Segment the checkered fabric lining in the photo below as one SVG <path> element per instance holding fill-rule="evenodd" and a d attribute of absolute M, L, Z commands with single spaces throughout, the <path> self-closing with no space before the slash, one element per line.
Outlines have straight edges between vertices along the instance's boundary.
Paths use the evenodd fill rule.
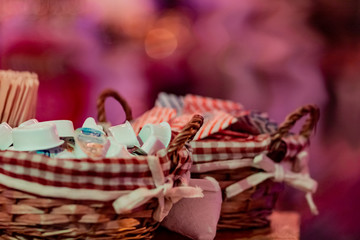
<path fill-rule="evenodd" d="M 287 149 L 287 153 L 286 151 L 285 159 L 287 159 L 291 158 L 295 156 L 307 147 L 308 147 L 309 143 L 309 140 L 304 137 L 300 135 L 291 134 L 281 139 L 286 143 Z"/>
<path fill-rule="evenodd" d="M 260 153 L 266 151 L 268 148 L 271 140 L 270 135 L 266 134 L 261 134 L 263 135 L 251 136 L 245 139 L 239 139 L 239 141 L 208 141 L 204 140 L 200 141 L 193 141 L 190 143 L 192 147 L 193 159 L 194 164 L 215 161 L 222 161 L 226 160 L 246 158 L 250 158 L 254 157 Z"/>
<path fill-rule="evenodd" d="M 0 174 L 13 178 L 46 186 L 63 187 L 74 189 L 92 189 L 109 191 L 132 190 L 142 187 L 152 189 L 156 187 L 151 174 L 146 157 L 140 156 L 127 159 L 103 159 L 99 160 L 85 159 L 58 159 L 32 153 L 9 151 L 0 151 Z M 183 151 L 179 156 L 179 162 L 180 166 L 176 174 L 180 175 L 185 173 L 189 170 L 191 163 L 188 151 Z M 165 176 L 169 176 L 170 165 L 170 161 L 165 151 L 160 151 L 158 157 Z M 6 186 L 6 182 L 1 184 Z"/>
<path fill-rule="evenodd" d="M 262 135 L 251 136 L 245 139 L 239 139 L 239 141 L 219 141 L 209 140 L 193 141 L 190 143 L 192 148 L 193 162 L 194 165 L 208 162 L 219 161 L 233 160 L 235 159 L 252 158 L 263 152 L 269 151 L 269 146 L 271 142 L 271 137 L 267 134 L 260 134 Z M 294 157 L 306 147 L 308 143 L 307 139 L 302 136 L 298 135 L 290 135 L 283 138 L 283 139 L 287 146 L 287 150 L 285 158 L 289 159 Z"/>

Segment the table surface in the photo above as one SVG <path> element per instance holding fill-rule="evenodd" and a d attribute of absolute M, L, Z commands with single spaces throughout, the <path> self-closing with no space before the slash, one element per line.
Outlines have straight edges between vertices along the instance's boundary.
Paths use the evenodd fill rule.
<path fill-rule="evenodd" d="M 294 212 L 275 212 L 271 216 L 271 227 L 263 229 L 259 229 L 252 231 L 219 231 L 216 236 L 214 240 L 227 240 L 229 239 L 238 240 L 299 240 L 300 232 L 300 217 L 298 213 Z M 163 240 L 167 239 L 176 240 L 188 240 L 190 239 L 174 232 L 172 232 L 162 227 L 159 228 L 155 235 L 154 240 Z"/>

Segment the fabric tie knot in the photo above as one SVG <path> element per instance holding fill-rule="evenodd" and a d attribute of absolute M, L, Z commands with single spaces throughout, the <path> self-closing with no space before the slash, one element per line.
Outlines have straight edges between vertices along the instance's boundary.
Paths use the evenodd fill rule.
<path fill-rule="evenodd" d="M 299 164 L 302 168 L 300 172 L 293 172 L 289 166 L 285 167 L 288 162 L 284 162 L 280 164 L 272 161 L 265 153 L 257 155 L 253 160 L 251 166 L 259 169 L 263 170 L 237 182 L 227 187 L 225 191 L 227 198 L 233 197 L 241 193 L 246 190 L 255 186 L 268 179 L 272 179 L 276 182 L 283 182 L 293 187 L 306 193 L 305 197 L 308 203 L 310 209 L 313 214 L 317 215 L 318 211 L 314 203 L 312 198 L 312 194 L 316 192 L 317 186 L 317 182 L 310 177 L 308 170 L 308 154 L 305 150 L 297 155 L 297 160 Z"/>
<path fill-rule="evenodd" d="M 150 156 L 148 156 L 147 161 L 152 174 L 153 179 L 155 183 L 156 188 L 152 189 L 143 188 L 139 188 L 130 192 L 129 194 L 120 197 L 112 203 L 115 210 L 118 214 L 127 212 L 140 206 L 147 202 L 153 198 L 158 198 L 158 206 L 155 210 L 153 214 L 153 218 L 157 221 L 162 221 L 166 217 L 170 210 L 173 204 L 183 198 L 196 198 L 203 197 L 202 189 L 197 187 L 185 186 L 174 186 L 174 176 L 170 175 L 165 177 L 162 171 L 158 158 Z"/>

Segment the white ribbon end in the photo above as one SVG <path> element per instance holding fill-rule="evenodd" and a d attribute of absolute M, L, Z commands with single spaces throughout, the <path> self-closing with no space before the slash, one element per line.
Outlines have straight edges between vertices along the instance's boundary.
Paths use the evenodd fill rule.
<path fill-rule="evenodd" d="M 312 197 L 312 193 L 308 192 L 309 193 L 306 193 L 305 197 L 309 206 L 310 210 L 313 215 L 319 215 L 319 212 L 314 202 Z"/>
<path fill-rule="evenodd" d="M 114 209 L 117 214 L 123 214 L 131 210 L 127 208 L 127 207 L 122 204 L 120 198 L 119 198 L 112 203 L 114 204 L 112 204 Z"/>
<path fill-rule="evenodd" d="M 192 187 L 190 186 L 182 186 L 178 187 L 174 187 L 171 191 L 170 190 L 167 196 L 170 198 L 171 198 L 172 202 L 175 203 L 179 200 L 185 198 L 202 198 L 204 197 L 203 190 L 201 187 L 197 186 Z"/>
<path fill-rule="evenodd" d="M 238 194 L 242 192 L 242 191 L 237 190 L 235 187 L 231 186 L 227 187 L 225 190 L 225 194 L 226 198 L 231 198 Z"/>
<path fill-rule="evenodd" d="M 164 188 L 158 187 L 160 188 L 154 189 L 139 188 L 135 190 L 126 195 L 121 196 L 112 203 L 114 209 L 117 214 L 121 214 L 126 213 L 143 204 L 150 200 L 152 198 L 157 196 L 162 193 L 163 189 Z"/>
<path fill-rule="evenodd" d="M 255 156 L 253 160 L 253 163 L 256 164 L 257 164 L 263 160 L 265 156 L 264 154 L 260 154 L 256 156 Z"/>

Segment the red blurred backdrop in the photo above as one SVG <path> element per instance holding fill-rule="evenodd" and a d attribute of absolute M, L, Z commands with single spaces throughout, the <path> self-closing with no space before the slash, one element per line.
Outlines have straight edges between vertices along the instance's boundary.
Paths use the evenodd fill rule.
<path fill-rule="evenodd" d="M 302 194 L 289 188 L 280 199 L 278 209 L 297 210 L 302 214 L 301 239 L 360 239 L 360 231 L 356 223 L 360 213 L 358 202 L 360 196 L 360 140 L 358 126 L 360 118 L 360 53 L 359 49 L 360 19 L 358 1 L 314 0 L 297 1 L 275 0 L 211 1 L 192 0 L 140 0 L 132 1 L 118 0 L 88 1 L 68 0 L 57 1 L 43 0 L 1 0 L 0 5 L 0 69 L 7 69 L 33 71 L 39 75 L 40 83 L 37 113 L 38 120 L 71 119 L 78 128 L 88 116 L 96 117 L 96 98 L 103 89 L 112 87 L 128 100 L 136 117 L 153 106 L 157 94 L 161 91 L 184 95 L 190 93 L 242 102 L 246 108 L 266 111 L 276 121 L 281 122 L 287 114 L 303 104 L 312 103 L 320 107 L 322 115 L 318 130 L 311 147 L 311 170 L 313 177 L 319 181 L 319 188 L 315 196 L 320 212 L 318 217 L 310 216 Z M 114 124 L 124 122 L 124 115 L 120 107 L 110 99 L 107 104 L 109 120 Z"/>

